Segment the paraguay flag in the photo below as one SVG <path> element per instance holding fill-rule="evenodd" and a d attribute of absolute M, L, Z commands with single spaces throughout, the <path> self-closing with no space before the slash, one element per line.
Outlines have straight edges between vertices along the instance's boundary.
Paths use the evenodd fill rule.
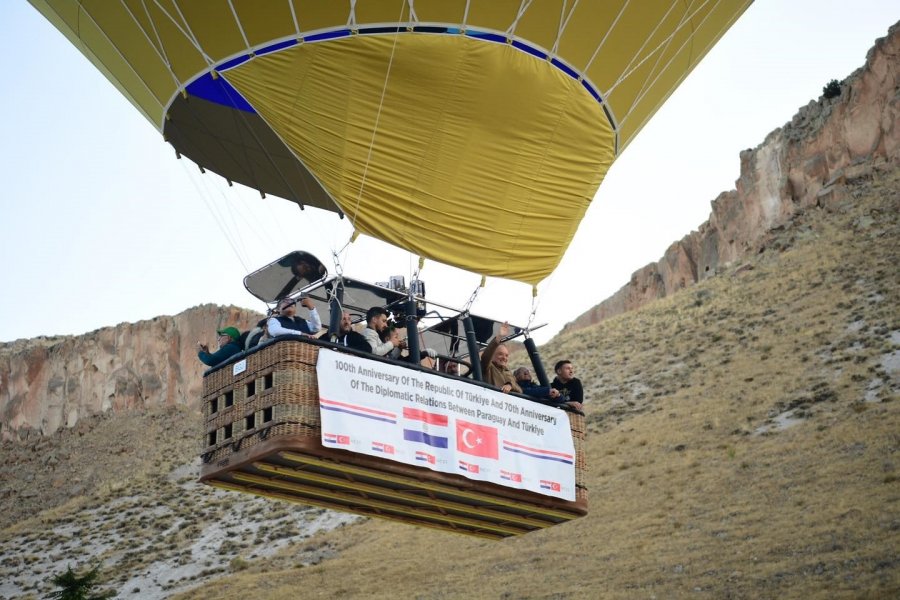
<path fill-rule="evenodd" d="M 413 429 L 403 429 L 404 440 L 413 442 L 422 443 L 437 448 L 448 448 L 448 438 L 445 436 L 432 435 L 425 432 Z"/>
<path fill-rule="evenodd" d="M 448 416 L 409 407 L 403 407 L 403 417 L 410 422 L 404 426 L 403 435 L 405 440 L 425 444 L 437 448 L 448 448 L 448 437 L 445 429 L 448 424 Z"/>
<path fill-rule="evenodd" d="M 574 459 L 573 455 L 567 453 L 537 448 L 514 442 L 507 440 L 503 440 L 503 447 L 504 451 L 520 454 L 533 458 L 559 462 L 570 465 L 574 463 Z"/>
<path fill-rule="evenodd" d="M 418 421 L 424 423 L 441 427 L 446 427 L 448 424 L 448 416 L 440 414 L 428 412 L 420 409 L 405 407 L 403 409 L 403 417 L 407 419 Z"/>

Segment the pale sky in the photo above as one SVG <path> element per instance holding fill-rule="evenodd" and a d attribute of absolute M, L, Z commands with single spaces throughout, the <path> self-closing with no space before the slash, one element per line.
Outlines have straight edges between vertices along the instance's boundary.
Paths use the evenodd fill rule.
<path fill-rule="evenodd" d="M 77 335 L 106 326 L 175 314 L 201 303 L 233 304 L 261 311 L 266 307 L 242 288 L 245 274 L 294 249 L 312 251 L 334 272 L 333 252 L 349 241 L 350 227 L 333 214 L 310 209 L 302 212 L 292 203 L 243 188 L 230 188 L 218 174 L 201 175 L 194 162 L 176 159 L 173 150 L 138 112 L 51 24 L 26 2 L 3 2 L 0 11 L 0 69 L 5 75 L 0 104 L 5 120 L 0 151 L 0 202 L 2 285 L 0 296 L 0 342 L 46 335 Z M 756 0 L 612 166 L 559 268 L 540 285 L 535 324 L 548 323 L 533 335 L 542 344 L 566 324 L 619 289 L 636 269 L 660 258 L 667 247 L 707 220 L 712 199 L 733 187 L 739 175 L 739 151 L 759 145 L 770 131 L 788 122 L 800 107 L 819 97 L 829 79 L 842 79 L 864 64 L 866 52 L 900 17 L 900 3 L 887 0 Z M 374 282 L 398 273 L 409 277 L 417 259 L 380 242 L 360 237 L 340 258 L 345 275 Z M 533 307 L 530 286 L 490 278 L 473 306 L 474 313 L 525 325 Z M 430 299 L 461 307 L 476 288 L 481 277 L 427 262 L 422 274 Z"/>

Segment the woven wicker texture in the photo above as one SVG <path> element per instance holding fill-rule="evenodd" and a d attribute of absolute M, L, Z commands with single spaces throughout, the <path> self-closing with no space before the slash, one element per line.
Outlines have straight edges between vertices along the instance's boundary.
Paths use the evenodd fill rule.
<path fill-rule="evenodd" d="M 246 369 L 235 376 L 230 366 L 211 373 L 204 382 L 204 405 L 206 417 L 203 458 L 205 466 L 221 465 L 220 472 L 203 475 L 206 480 L 233 481 L 239 472 L 235 465 L 247 460 L 248 452 L 258 454 L 253 448 L 265 442 L 272 442 L 277 446 L 281 440 L 285 446 L 299 444 L 318 453 L 322 452 L 316 364 L 319 346 L 296 340 L 285 340 L 266 346 L 246 357 Z M 576 503 L 586 508 L 587 492 L 585 485 L 585 420 L 583 415 L 567 411 L 575 449 L 576 487 Z M 391 469 L 416 471 L 421 468 L 398 464 Z M 507 494 L 516 494 L 515 490 L 503 490 Z M 266 454 L 268 445 L 259 450 Z M 545 497 L 542 502 L 556 502 Z M 351 512 L 361 512 L 350 507 Z M 562 507 L 566 501 L 559 501 Z"/>

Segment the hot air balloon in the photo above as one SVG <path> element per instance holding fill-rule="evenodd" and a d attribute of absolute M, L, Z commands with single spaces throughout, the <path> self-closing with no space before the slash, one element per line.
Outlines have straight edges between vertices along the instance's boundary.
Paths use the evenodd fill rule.
<path fill-rule="evenodd" d="M 349 219 L 355 230 L 429 259 L 486 276 L 511 279 L 535 286 L 555 270 L 610 165 L 692 69 L 749 5 L 750 0 L 616 0 L 416 0 L 282 1 L 214 0 L 30 0 L 134 105 L 181 155 L 227 179 L 300 204 L 329 210 Z M 208 458 L 222 469 L 249 465 L 243 479 L 225 483 L 246 490 L 297 498 L 319 486 L 330 494 L 320 503 L 492 537 L 513 535 L 586 513 L 586 497 L 563 499 L 542 487 L 526 492 L 506 479 L 483 485 L 472 473 L 428 476 L 428 485 L 414 486 L 422 471 L 380 458 L 340 471 L 334 449 L 303 462 L 297 452 L 281 451 L 271 465 L 245 446 L 271 442 L 260 433 L 227 456 L 219 450 L 237 443 L 237 430 L 255 431 L 277 405 L 258 402 L 260 392 L 298 385 L 308 371 L 285 373 L 258 358 L 280 346 L 277 364 L 319 364 L 303 347 L 333 349 L 300 339 L 268 346 L 207 373 L 205 399 L 210 430 Z M 387 287 L 325 278 L 281 282 L 282 288 L 264 294 L 266 301 L 302 292 L 314 295 L 332 314 L 341 294 L 362 290 L 388 303 L 408 302 L 400 313 L 415 327 L 425 297 L 411 288 L 398 296 Z M 314 415 L 301 416 L 292 402 L 285 435 L 295 435 Z M 383 499 L 362 507 L 359 500 L 381 486 L 388 491 Z M 463 393 L 481 394 L 479 384 L 454 382 L 452 389 Z M 343 478 L 361 484 L 348 492 L 334 481 Z M 283 483 L 301 472 L 317 474 L 298 483 Z M 442 320 L 463 322 L 469 316 L 465 310 Z M 502 500 L 481 511 L 493 494 Z M 476 360 L 478 338 L 467 352 Z M 539 524 L 541 511 L 555 515 Z"/>

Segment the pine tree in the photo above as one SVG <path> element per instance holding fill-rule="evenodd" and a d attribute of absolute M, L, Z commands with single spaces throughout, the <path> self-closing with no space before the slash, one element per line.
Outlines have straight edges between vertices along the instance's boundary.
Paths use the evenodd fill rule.
<path fill-rule="evenodd" d="M 94 592 L 94 588 L 98 585 L 99 571 L 99 565 L 95 565 L 92 569 L 79 578 L 72 570 L 71 566 L 68 566 L 66 572 L 53 576 L 52 581 L 59 589 L 50 593 L 49 598 L 57 600 L 104 600 L 115 595 L 113 591 L 101 592 Z"/>

